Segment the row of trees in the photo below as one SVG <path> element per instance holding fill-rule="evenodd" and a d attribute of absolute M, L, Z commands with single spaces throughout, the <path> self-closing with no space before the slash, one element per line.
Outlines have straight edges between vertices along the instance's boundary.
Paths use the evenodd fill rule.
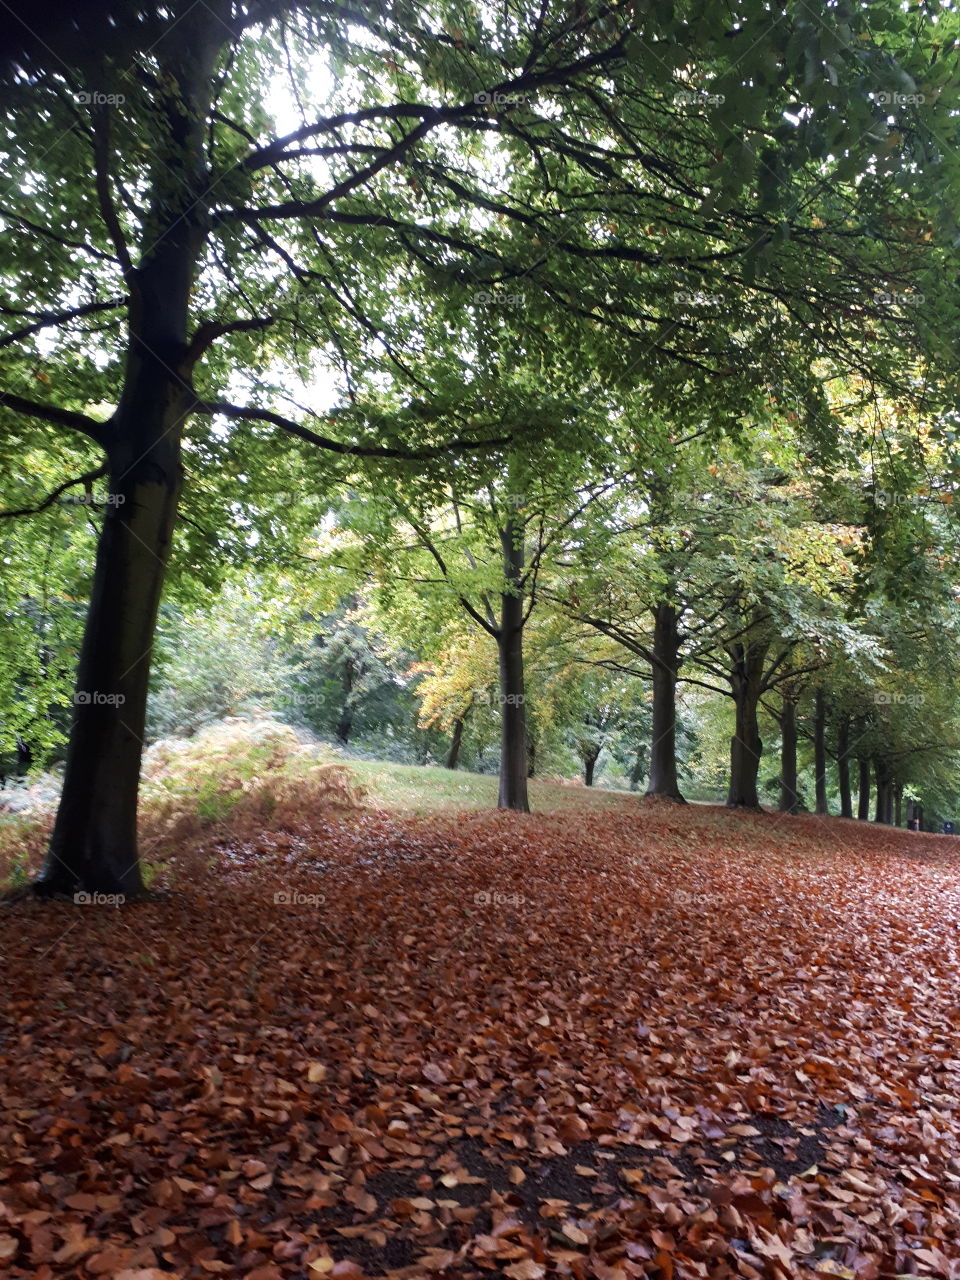
<path fill-rule="evenodd" d="M 14 474 L 5 516 L 40 521 L 66 496 L 81 496 L 98 538 L 92 579 L 53 525 L 51 553 L 89 602 L 78 663 L 62 800 L 41 889 L 139 892 L 135 816 L 153 640 L 164 586 L 188 592 L 233 560 L 311 569 L 317 514 L 341 485 L 363 498 L 345 516 L 349 575 L 360 565 L 410 617 L 411 648 L 434 623 L 433 602 L 450 599 L 497 647 L 502 714 L 501 804 L 524 808 L 527 775 L 523 638 L 543 600 L 639 657 L 657 644 L 656 785 L 669 793 L 670 688 L 722 670 L 737 710 L 731 798 L 754 801 L 758 701 L 831 658 L 849 629 L 874 644 L 867 601 L 887 599 L 913 555 L 928 563 L 925 512 L 879 509 L 875 493 L 909 494 L 928 449 L 865 456 L 893 421 L 921 421 L 946 431 L 953 409 L 955 84 L 951 72 L 955 16 L 884 0 L 867 8 L 689 0 L 676 6 L 420 3 L 392 9 L 315 0 L 178 0 L 160 5 L 107 5 L 81 32 L 71 13 L 18 14 L 3 47 L 2 231 L 3 461 Z M 773 427 L 802 475 L 817 463 L 826 501 L 847 466 L 866 488 L 861 625 L 828 608 L 805 650 L 801 608 L 834 601 L 840 588 L 807 575 L 749 573 L 745 545 L 709 515 L 737 508 L 703 479 L 701 460 L 747 442 L 748 485 L 770 488 L 762 434 Z M 12 533 L 5 610 L 14 636 L 26 601 L 44 595 L 40 535 Z M 652 634 L 621 609 L 620 559 L 645 583 L 635 594 L 660 619 Z M 40 698 L 69 668 L 49 635 L 29 677 Z M 15 708 L 26 675 L 5 645 L 6 704 Z M 722 573 L 703 578 L 712 536 Z M 404 579 L 417 584 L 416 605 L 401 600 Z M 692 492 L 690 538 L 681 505 Z"/>

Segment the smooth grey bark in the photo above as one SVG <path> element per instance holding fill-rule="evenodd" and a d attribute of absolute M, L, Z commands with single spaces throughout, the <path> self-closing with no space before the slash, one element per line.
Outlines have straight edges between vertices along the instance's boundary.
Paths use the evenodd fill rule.
<path fill-rule="evenodd" d="M 651 668 L 653 700 L 649 772 L 646 794 L 667 797 L 684 803 L 678 780 L 676 750 L 676 692 L 680 641 L 676 606 L 667 601 L 660 601 L 655 608 Z"/>
<path fill-rule="evenodd" d="M 764 661 L 769 645 L 748 641 L 733 644 L 728 651 L 731 662 L 728 675 L 735 704 L 735 731 L 731 739 L 729 788 L 727 806 L 760 809 L 757 784 L 762 748 L 758 719 L 758 708 L 762 687 Z"/>
<path fill-rule="evenodd" d="M 865 821 L 869 820 L 871 792 L 871 773 L 869 757 L 861 756 L 858 759 L 858 809 L 857 816 L 858 820 Z"/>
<path fill-rule="evenodd" d="M 779 719 L 781 735 L 781 786 L 779 808 L 781 812 L 796 813 L 800 807 L 798 789 L 796 699 L 785 692 Z"/>
<path fill-rule="evenodd" d="M 826 705 L 823 690 L 819 687 L 815 693 L 814 736 L 815 802 L 815 812 L 820 815 L 828 814 L 826 778 Z"/>
<path fill-rule="evenodd" d="M 844 818 L 853 818 L 849 752 L 849 736 L 850 724 L 849 717 L 845 715 L 841 718 L 838 728 L 838 744 L 837 761 L 838 781 L 841 809 L 840 816 Z"/>
<path fill-rule="evenodd" d="M 888 761 L 883 757 L 876 757 L 874 761 L 876 784 L 876 801 L 874 822 L 890 825 L 892 821 L 893 800 L 892 789 L 892 781 Z"/>
<path fill-rule="evenodd" d="M 514 520 L 508 520 L 501 534 L 505 578 L 508 589 L 501 596 L 500 623 L 497 633 L 501 706 L 501 747 L 498 808 L 529 812 L 527 743 L 523 641 L 525 605 L 521 582 L 524 564 L 522 530 Z"/>

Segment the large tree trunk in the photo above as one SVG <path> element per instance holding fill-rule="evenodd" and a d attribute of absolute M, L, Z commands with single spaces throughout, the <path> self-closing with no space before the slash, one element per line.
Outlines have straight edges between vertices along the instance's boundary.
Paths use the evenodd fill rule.
<path fill-rule="evenodd" d="M 167 380 L 156 369 L 142 372 L 137 416 L 123 434 L 110 460 L 111 486 L 97 553 L 96 571 L 78 668 L 73 724 L 67 752 L 63 789 L 49 852 L 37 887 L 45 895 L 84 892 L 136 896 L 144 890 L 137 853 L 137 806 L 152 645 L 181 484 L 179 425 L 185 408 L 177 403 Z M 167 381 L 165 399 L 151 404 L 151 385 Z M 144 425 L 152 420 L 153 430 L 148 444 Z"/>
<path fill-rule="evenodd" d="M 501 534 L 506 582 L 512 590 L 505 591 L 501 598 L 501 617 L 497 637 L 499 661 L 501 716 L 501 751 L 498 808 L 529 812 L 527 781 L 528 770 L 523 651 L 523 635 L 525 604 L 521 583 L 524 558 L 521 527 L 510 519 Z"/>
<path fill-rule="evenodd" d="M 781 812 L 796 813 L 800 807 L 799 795 L 797 788 L 797 745 L 796 702 L 794 697 L 784 694 L 780 718 L 781 742 L 781 790 L 779 808 Z"/>
<path fill-rule="evenodd" d="M 735 704 L 735 730 L 731 742 L 728 806 L 755 809 L 760 808 L 757 784 L 762 748 L 758 720 L 758 706 L 762 689 L 763 667 L 768 646 L 763 643 L 746 641 L 733 645 L 730 650 L 731 664 L 729 678 Z"/>
<path fill-rule="evenodd" d="M 837 758 L 838 780 L 841 808 L 841 818 L 853 818 L 849 755 L 849 733 L 850 725 L 849 718 L 845 715 L 841 718 L 838 728 L 838 747 Z"/>
<path fill-rule="evenodd" d="M 899 828 L 902 824 L 903 784 L 896 783 L 893 789 L 894 807 L 893 824 Z"/>
<path fill-rule="evenodd" d="M 815 810 L 818 815 L 828 814 L 827 794 L 825 729 L 826 731 L 826 707 L 823 689 L 817 688 L 815 695 L 814 740 L 815 798 Z"/>
<path fill-rule="evenodd" d="M 599 750 L 594 753 L 585 753 L 583 760 L 583 768 L 584 782 L 585 786 L 590 787 L 594 786 L 595 767 L 600 754 Z"/>
<path fill-rule="evenodd" d="M 137 846 L 137 806 L 151 651 L 181 486 L 181 427 L 191 408 L 188 310 L 195 269 L 205 240 L 207 173 L 204 164 L 204 133 L 217 49 L 227 34 L 216 2 L 190 11 L 164 45 L 157 85 L 157 117 L 167 134 L 157 153 L 140 263 L 128 275 L 130 315 L 124 383 L 116 412 L 104 429 L 109 485 L 91 597 L 79 661 L 74 714 L 66 760 L 63 791 L 47 857 L 36 887 L 44 895 L 79 893 L 137 896 L 143 889 Z"/>
<path fill-rule="evenodd" d="M 660 600 L 654 611 L 652 679 L 653 699 L 649 773 L 646 794 L 664 796 L 679 802 L 684 802 L 678 783 L 676 751 L 676 690 L 680 642 L 677 610 L 672 603 Z"/>
<path fill-rule="evenodd" d="M 858 820 L 865 821 L 869 820 L 871 789 L 870 762 L 869 758 L 861 755 L 858 759 L 858 809 L 857 816 Z"/>

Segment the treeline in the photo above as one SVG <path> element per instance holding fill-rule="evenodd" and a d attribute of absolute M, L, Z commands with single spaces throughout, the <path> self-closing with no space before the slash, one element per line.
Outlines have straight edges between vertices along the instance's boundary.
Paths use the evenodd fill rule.
<path fill-rule="evenodd" d="M 868 754 L 885 812 L 915 786 L 932 805 L 954 740 L 948 657 L 928 690 L 933 626 L 950 636 L 949 488 L 956 474 L 957 157 L 956 13 L 905 12 L 897 0 L 822 9 L 692 0 L 670 5 L 450 4 L 361 8 L 296 0 L 109 5 L 91 30 L 55 17 L 37 37 L 5 33 L 0 74 L 0 149 L 9 196 L 0 199 L 3 474 L 0 693 L 5 748 L 53 752 L 67 730 L 63 794 L 40 891 L 138 894 L 137 790 L 159 620 L 248 572 L 273 578 L 316 619 L 371 594 L 389 637 L 431 668 L 439 727 L 469 724 L 468 702 L 438 692 L 464 648 L 496 657 L 501 805 L 522 810 L 551 701 L 528 701 L 540 642 L 565 656 L 559 668 L 636 675 L 653 689 L 649 776 L 658 795 L 682 791 L 676 699 L 724 697 L 732 708 L 729 801 L 756 804 L 766 716 L 807 727 L 807 700 L 822 689 L 815 753 Z M 585 773 L 601 725 L 582 722 Z M 921 709 L 875 698 L 913 694 L 923 684 Z"/>

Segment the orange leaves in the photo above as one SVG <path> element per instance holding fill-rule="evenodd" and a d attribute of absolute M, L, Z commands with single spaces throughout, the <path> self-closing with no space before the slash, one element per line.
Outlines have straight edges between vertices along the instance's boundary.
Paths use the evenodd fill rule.
<path fill-rule="evenodd" d="M 588 816 L 471 814 L 415 822 L 359 811 L 277 846 L 224 850 L 201 891 L 138 905 L 134 929 L 111 915 L 77 919 L 68 936 L 50 908 L 18 903 L 2 949 L 11 999 L 0 1006 L 0 1061 L 9 1087 L 0 1110 L 0 1263 L 14 1280 L 153 1276 L 426 1280 L 694 1280 L 705 1275 L 773 1280 L 802 1276 L 950 1275 L 960 1250 L 957 1012 L 960 875 L 947 840 L 839 822 L 610 801 Z"/>

